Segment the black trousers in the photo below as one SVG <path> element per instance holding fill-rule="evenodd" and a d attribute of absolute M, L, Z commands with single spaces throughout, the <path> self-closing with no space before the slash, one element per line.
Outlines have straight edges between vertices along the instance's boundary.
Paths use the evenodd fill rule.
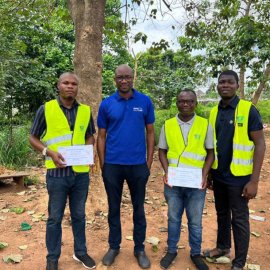
<path fill-rule="evenodd" d="M 235 250 L 235 257 L 232 263 L 235 267 L 243 268 L 245 264 L 248 251 L 250 234 L 249 215 L 248 200 L 242 196 L 243 186 L 233 186 L 222 183 L 218 181 L 214 180 L 213 188 L 214 188 L 215 205 L 217 214 L 218 231 L 217 236 L 217 248 L 224 249 L 231 249 L 231 228 L 232 228 L 234 240 Z"/>
<path fill-rule="evenodd" d="M 134 252 L 143 251 L 144 249 L 144 243 L 146 235 L 146 221 L 144 209 L 145 192 L 146 186 L 150 173 L 147 164 L 135 165 L 128 165 L 106 164 L 105 162 L 102 174 L 107 195 L 109 208 L 108 220 L 109 226 L 109 244 L 111 249 L 119 249 L 122 237 L 120 215 L 120 208 L 122 197 L 122 192 L 125 179 L 129 188 L 133 207 L 133 221 L 134 225 L 133 236 L 135 246 L 134 247 Z"/>

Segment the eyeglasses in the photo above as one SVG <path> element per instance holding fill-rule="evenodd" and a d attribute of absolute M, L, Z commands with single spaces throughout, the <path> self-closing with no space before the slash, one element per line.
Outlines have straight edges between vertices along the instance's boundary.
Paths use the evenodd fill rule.
<path fill-rule="evenodd" d="M 133 79 L 133 77 L 131 76 L 116 76 L 116 80 L 119 81 L 123 81 L 124 80 L 129 81 Z"/>
<path fill-rule="evenodd" d="M 187 104 L 188 105 L 192 105 L 197 101 L 193 100 L 178 100 L 177 102 L 181 105 Z"/>

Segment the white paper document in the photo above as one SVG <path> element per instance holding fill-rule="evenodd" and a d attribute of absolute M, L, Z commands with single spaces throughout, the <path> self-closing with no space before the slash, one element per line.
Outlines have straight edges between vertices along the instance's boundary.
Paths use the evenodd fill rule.
<path fill-rule="evenodd" d="M 201 188 L 202 178 L 202 169 L 198 168 L 192 168 L 174 167 L 170 167 L 169 165 L 168 172 L 168 184 L 174 186 L 186 187 L 193 188 Z"/>
<path fill-rule="evenodd" d="M 61 153 L 65 160 L 67 166 L 80 165 L 89 165 L 94 164 L 93 155 L 93 145 L 75 145 L 71 146 L 66 146 L 58 147 L 58 152 Z"/>

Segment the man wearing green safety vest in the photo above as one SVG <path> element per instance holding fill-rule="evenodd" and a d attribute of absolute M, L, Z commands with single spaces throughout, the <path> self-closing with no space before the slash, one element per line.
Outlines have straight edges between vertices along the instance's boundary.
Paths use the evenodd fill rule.
<path fill-rule="evenodd" d="M 201 255 L 202 231 L 202 219 L 206 190 L 206 177 L 214 160 L 213 131 L 207 120 L 195 114 L 195 110 L 197 103 L 196 93 L 192 90 L 186 89 L 180 92 L 176 102 L 179 112 L 176 116 L 166 121 L 161 131 L 159 141 L 159 158 L 165 173 L 164 178 L 164 193 L 168 207 L 168 241 L 167 239 L 168 249 L 166 255 L 160 260 L 160 266 L 164 269 L 168 269 L 176 257 L 178 249 L 177 245 L 180 237 L 182 216 L 185 209 L 188 221 L 190 253 L 191 260 L 199 270 L 209 270 L 208 266 L 204 261 Z M 168 178 L 168 172 L 171 167 L 178 167 L 183 170 L 187 170 L 192 175 L 195 169 L 202 175 L 190 180 L 191 182 L 203 178 L 199 188 L 184 185 L 183 181 L 174 186 L 169 185 Z"/>
<path fill-rule="evenodd" d="M 218 229 L 216 247 L 213 249 L 204 251 L 204 256 L 214 259 L 223 256 L 229 256 L 231 245 L 231 226 L 233 232 L 235 251 L 235 257 L 232 263 L 232 270 L 242 270 L 246 262 L 249 244 L 250 231 L 249 222 L 249 211 L 248 204 L 249 200 L 255 198 L 257 192 L 260 172 L 264 156 L 265 146 L 262 121 L 258 112 L 251 102 L 240 100 L 236 94 L 238 87 L 238 75 L 232 70 L 224 71 L 219 75 L 217 89 L 221 99 L 220 103 L 211 110 L 209 121 L 213 127 L 214 131 L 214 140 L 215 160 L 212 167 L 211 175 L 208 179 L 208 187 L 213 188 L 215 199 L 215 204 L 217 215 Z"/>
<path fill-rule="evenodd" d="M 90 269 L 95 268 L 95 261 L 87 254 L 85 230 L 85 205 L 88 193 L 89 181 L 89 165 L 67 166 L 63 157 L 58 151 L 58 147 L 62 146 L 81 145 L 87 145 L 94 144 L 94 137 L 95 129 L 90 107 L 76 101 L 79 79 L 73 72 L 66 72 L 59 77 L 57 85 L 59 96 L 55 99 L 45 103 L 37 111 L 31 131 L 30 142 L 34 149 L 41 152 L 45 157 L 45 164 L 47 169 L 46 180 L 49 197 L 48 210 L 49 215 L 46 229 L 47 263 L 46 270 L 58 270 L 58 261 L 61 252 L 62 236 L 61 224 L 63 217 L 67 199 L 69 197 L 69 206 L 71 215 L 73 236 L 74 236 L 74 252 L 73 259 L 83 264 L 85 268 Z"/>

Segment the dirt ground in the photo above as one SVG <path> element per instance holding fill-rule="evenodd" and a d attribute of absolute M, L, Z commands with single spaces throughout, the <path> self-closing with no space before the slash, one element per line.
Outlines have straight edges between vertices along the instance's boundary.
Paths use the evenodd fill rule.
<path fill-rule="evenodd" d="M 45 169 L 29 168 L 30 174 L 39 176 L 39 184 L 26 188 L 20 187 L 11 181 L 0 182 L 0 242 L 8 242 L 8 247 L 0 250 L 0 270 L 18 269 L 23 270 L 34 270 L 45 269 L 46 261 L 45 235 L 48 198 L 45 183 Z M 107 205 L 106 196 L 100 175 L 97 173 L 92 175 L 87 205 L 87 226 L 86 231 L 88 252 L 96 261 L 98 270 L 112 269 L 117 270 L 135 270 L 140 269 L 133 254 L 133 241 L 128 239 L 132 234 L 132 209 L 128 190 L 125 185 L 123 196 L 122 213 L 122 232 L 123 236 L 121 251 L 114 264 L 110 267 L 103 266 L 101 260 L 108 248 L 107 239 L 108 234 L 107 215 Z M 262 170 L 258 196 L 250 202 L 250 208 L 253 215 L 265 217 L 266 221 L 259 221 L 250 219 L 251 227 L 250 247 L 248 255 L 248 264 L 258 264 L 262 270 L 270 270 L 270 265 L 269 261 L 270 251 L 269 245 L 270 241 L 270 175 L 270 153 L 269 149 L 270 141 L 270 128 L 266 128 L 265 132 L 267 140 L 267 151 Z M 153 236 L 161 239 L 156 252 L 152 249 L 152 245 L 146 242 L 146 251 L 151 261 L 153 270 L 160 269 L 159 262 L 166 249 L 167 232 L 162 232 L 167 226 L 167 207 L 164 201 L 162 178 L 161 180 L 162 170 L 156 155 L 147 187 L 147 196 L 145 206 L 147 217 L 147 239 Z M 69 212 L 66 208 L 63 224 L 62 253 L 59 263 L 59 270 L 75 270 L 84 269 L 81 265 L 72 259 L 73 249 L 73 240 L 69 218 Z M 216 238 L 216 217 L 212 191 L 207 191 L 205 207 L 203 218 L 203 238 L 202 249 L 214 247 Z M 189 258 L 189 252 L 187 222 L 184 216 L 178 256 L 170 270 L 196 270 Z M 3 262 L 2 257 L 13 254 L 22 254 L 22 261 L 16 264 Z M 230 270 L 230 264 L 208 264 L 211 270 Z M 17 214 L 8 210 L 13 207 L 25 207 L 25 213 Z M 24 231 L 20 230 L 22 222 L 27 222 L 32 226 L 32 230 Z M 28 245 L 22 250 L 18 247 Z M 232 259 L 234 253 L 232 248 Z"/>

